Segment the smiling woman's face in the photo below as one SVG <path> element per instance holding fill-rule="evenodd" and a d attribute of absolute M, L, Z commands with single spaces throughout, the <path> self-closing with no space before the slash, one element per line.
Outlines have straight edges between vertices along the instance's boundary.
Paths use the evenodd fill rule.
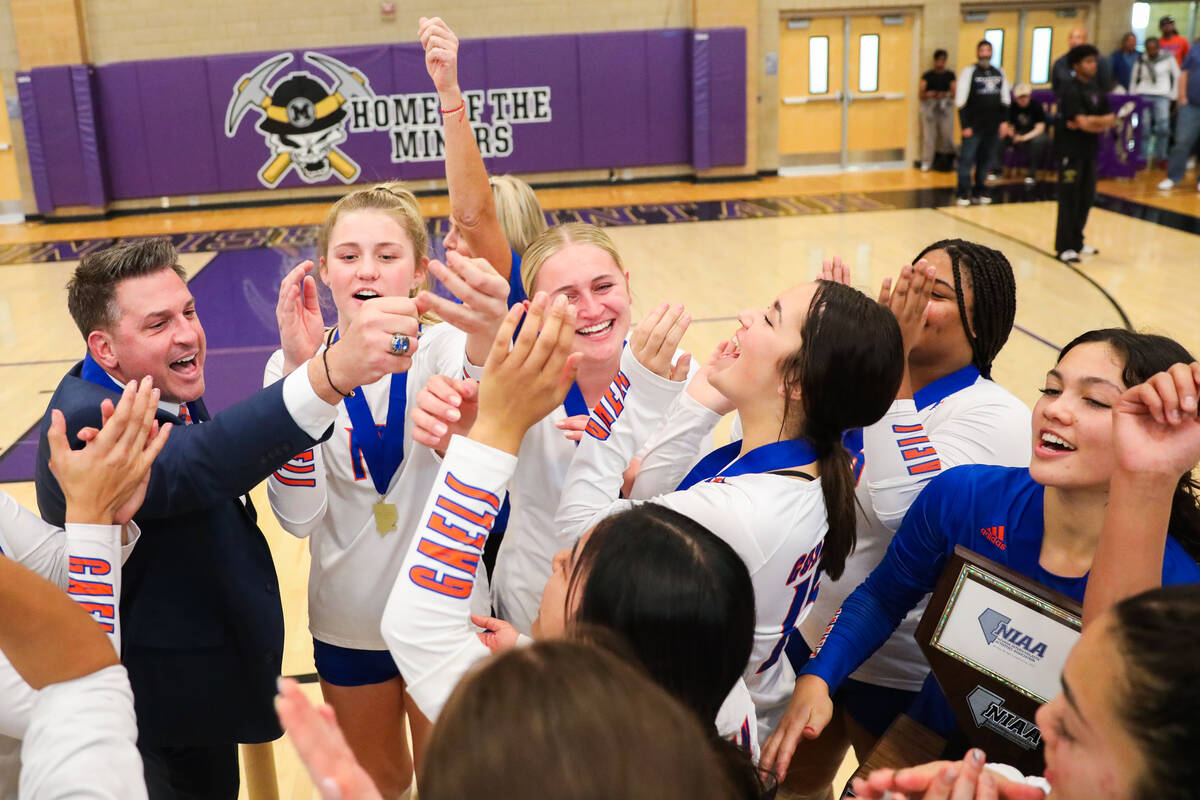
<path fill-rule="evenodd" d="M 631 326 L 631 302 L 628 280 L 610 254 L 595 245 L 583 243 L 570 243 L 546 259 L 537 274 L 534 292 L 548 292 L 552 301 L 556 295 L 564 295 L 576 307 L 577 325 L 573 348 L 582 354 L 581 368 L 586 368 L 588 363 L 596 364 L 609 363 L 619 356 Z"/>
<path fill-rule="evenodd" d="M 1033 453 L 1029 473 L 1039 484 L 1063 489 L 1104 488 L 1109 484 L 1116 465 L 1112 434 L 1112 408 L 1125 389 L 1122 377 L 1125 360 L 1107 343 L 1093 342 L 1079 345 L 1071 349 L 1047 375 L 1042 398 L 1035 404 L 1033 412 Z"/>

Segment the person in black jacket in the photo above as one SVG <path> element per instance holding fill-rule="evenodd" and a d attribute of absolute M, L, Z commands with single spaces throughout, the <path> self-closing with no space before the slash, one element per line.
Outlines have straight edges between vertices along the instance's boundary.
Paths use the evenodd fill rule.
<path fill-rule="evenodd" d="M 1117 118 L 1110 111 L 1105 91 L 1092 80 L 1097 75 L 1099 54 L 1095 46 L 1084 44 L 1074 47 L 1067 55 L 1074 76 L 1061 92 L 1056 143 L 1059 158 L 1057 226 L 1055 247 L 1059 259 L 1067 263 L 1079 263 L 1081 255 L 1097 254 L 1098 250 L 1083 243 L 1083 232 L 1096 191 L 1096 167 L 1099 133 L 1114 127 Z"/>
<path fill-rule="evenodd" d="M 959 160 L 957 193 L 959 205 L 969 205 L 972 198 L 972 167 L 974 167 L 973 195 L 976 202 L 986 204 L 992 201 L 985 191 L 985 181 L 992 157 L 997 145 L 1000 125 L 1005 120 L 1010 91 L 1004 72 L 991 64 L 993 52 L 991 44 L 985 40 L 977 44 L 977 62 L 963 69 L 958 77 L 956 98 L 962 130 L 962 146 Z"/>
<path fill-rule="evenodd" d="M 100 428 L 102 399 L 118 397 L 124 382 L 150 375 L 161 394 L 157 419 L 176 426 L 152 469 L 144 503 L 135 518 L 143 532 L 121 575 L 122 655 L 134 693 L 141 752 L 150 799 L 238 797 L 237 742 L 266 742 L 281 735 L 272 704 L 283 649 L 283 622 L 278 585 L 271 554 L 246 493 L 295 455 L 330 435 L 342 387 L 356 387 L 408 368 L 414 346 L 399 356 L 395 338 L 416 335 L 418 313 L 408 297 L 372 300 L 327 354 L 210 419 L 203 402 L 205 336 L 173 246 L 167 238 L 124 242 L 84 257 L 68 285 L 68 307 L 87 344 L 87 355 L 64 376 L 48 406 L 65 414 L 68 439 L 78 449 L 80 428 Z M 39 508 L 47 522 L 64 523 L 64 494 L 48 468 L 48 410 L 41 425 L 36 485 Z"/>

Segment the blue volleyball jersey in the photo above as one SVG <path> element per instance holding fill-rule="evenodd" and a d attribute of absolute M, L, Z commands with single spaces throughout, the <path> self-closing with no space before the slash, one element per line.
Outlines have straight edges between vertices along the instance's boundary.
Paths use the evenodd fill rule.
<path fill-rule="evenodd" d="M 953 468 L 932 479 L 909 510 L 881 563 L 848 598 L 829 626 L 823 640 L 801 674 L 816 674 L 828 683 L 831 693 L 889 637 L 910 609 L 933 590 L 956 546 L 961 545 L 1082 603 L 1088 576 L 1064 577 L 1047 572 L 1039 563 L 1043 533 L 1044 487 L 1033 481 L 1028 469 L 969 465 Z M 1162 578 L 1163 585 L 1200 582 L 1200 567 L 1173 538 L 1167 537 Z"/>

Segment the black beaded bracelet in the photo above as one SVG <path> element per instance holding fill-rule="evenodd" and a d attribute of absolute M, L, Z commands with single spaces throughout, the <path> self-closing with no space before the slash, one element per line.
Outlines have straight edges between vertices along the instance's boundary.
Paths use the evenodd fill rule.
<path fill-rule="evenodd" d="M 327 359 L 328 352 L 332 347 L 326 347 L 322 352 L 322 360 L 327 380 L 331 388 L 342 397 L 347 398 L 354 396 L 354 390 L 351 390 L 348 394 L 343 392 L 334 385 L 332 381 Z"/>

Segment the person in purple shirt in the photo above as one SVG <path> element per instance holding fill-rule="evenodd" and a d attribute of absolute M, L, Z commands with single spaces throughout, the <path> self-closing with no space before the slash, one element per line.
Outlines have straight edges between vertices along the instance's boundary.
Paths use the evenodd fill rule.
<path fill-rule="evenodd" d="M 831 693 L 889 636 L 907 612 L 932 591 L 956 545 L 961 544 L 1082 603 L 1105 516 L 1111 479 L 1119 467 L 1112 411 L 1126 390 L 1179 363 L 1193 363 L 1193 356 L 1169 338 L 1117 329 L 1086 332 L 1064 347 L 1033 412 L 1033 458 L 1028 470 L 974 465 L 951 469 L 932 480 L 909 510 L 881 565 L 852 593 L 831 622 L 825 638 L 799 678 L 783 724 L 790 728 L 776 752 L 765 748 L 762 767 L 784 770 L 799 739 L 818 736 L 831 717 Z M 1183 474 L 1176 486 L 1160 575 L 1163 585 L 1200 582 L 1200 514 L 1189 474 Z M 910 713 L 943 735 L 953 737 L 958 733 L 947 703 L 931 676 Z"/>

